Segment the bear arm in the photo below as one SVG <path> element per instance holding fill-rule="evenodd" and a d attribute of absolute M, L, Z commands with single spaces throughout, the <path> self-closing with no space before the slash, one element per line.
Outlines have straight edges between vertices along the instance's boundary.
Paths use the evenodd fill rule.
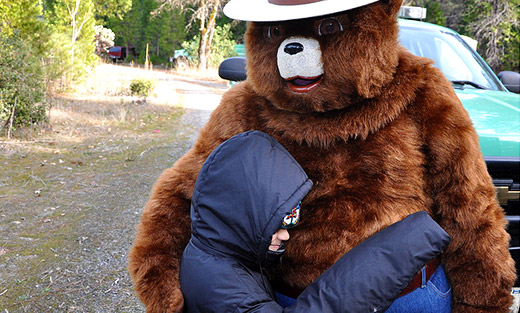
<path fill-rule="evenodd" d="M 144 209 L 138 228 L 136 237 L 129 254 L 129 272 L 134 283 L 134 287 L 140 299 L 146 305 L 148 313 L 163 312 L 182 312 L 183 306 L 183 297 L 180 290 L 179 277 L 180 260 L 184 249 L 190 237 L 190 208 L 191 198 L 195 182 L 201 167 L 208 156 L 218 145 L 232 136 L 243 131 L 236 111 L 231 108 L 229 104 L 223 103 L 213 112 L 209 121 L 201 131 L 197 140 L 192 149 L 175 163 L 173 167 L 164 171 L 155 184 L 149 200 Z"/>
<path fill-rule="evenodd" d="M 432 198 L 434 202 L 433 212 L 442 227 L 454 238 L 443 255 L 443 262 L 453 290 L 453 312 L 506 312 L 512 303 L 510 292 L 516 276 L 513 260 L 508 250 L 510 237 L 506 231 L 507 224 L 504 212 L 497 202 L 494 187 L 481 154 L 477 135 L 473 127 L 469 116 L 458 99 L 449 82 L 436 73 L 430 73 L 430 81 L 423 93 L 417 99 L 423 99 L 419 113 L 427 159 L 426 173 Z"/>
<path fill-rule="evenodd" d="M 129 271 L 133 280 L 135 289 L 141 300 L 147 306 L 147 312 L 182 312 L 183 300 L 178 280 L 178 275 L 180 264 L 180 257 L 189 239 L 190 231 L 190 200 L 188 196 L 188 190 L 193 188 L 198 156 L 195 152 L 190 151 L 171 168 L 163 172 L 154 187 L 150 198 L 143 211 L 134 243 L 129 254 Z"/>

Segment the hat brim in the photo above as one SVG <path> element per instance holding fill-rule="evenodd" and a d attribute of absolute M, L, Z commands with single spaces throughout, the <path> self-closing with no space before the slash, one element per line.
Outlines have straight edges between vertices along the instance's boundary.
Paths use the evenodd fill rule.
<path fill-rule="evenodd" d="M 224 14 L 230 18 L 239 20 L 257 22 L 271 22 L 291 20 L 301 19 L 326 15 L 345 11 L 366 5 L 379 0 L 324 0 L 306 4 L 290 5 L 280 5 L 269 3 L 268 0 L 232 0 L 224 6 Z"/>

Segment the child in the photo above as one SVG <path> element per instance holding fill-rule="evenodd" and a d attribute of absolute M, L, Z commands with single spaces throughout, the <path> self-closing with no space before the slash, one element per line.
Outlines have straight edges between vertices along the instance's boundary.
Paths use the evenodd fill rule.
<path fill-rule="evenodd" d="M 285 148 L 268 135 L 257 131 L 250 131 L 235 136 L 223 143 L 212 152 L 203 165 L 194 188 L 191 209 L 192 238 L 185 249 L 181 261 L 180 280 L 185 302 L 184 313 L 235 312 L 372 312 L 385 311 L 423 265 L 438 255 L 449 242 L 449 237 L 424 211 L 414 214 L 378 233 L 359 245 L 339 260 L 306 289 L 291 305 L 285 308 L 278 304 L 275 293 L 261 269 L 279 261 L 285 249 L 285 244 L 290 236 L 287 229 L 296 226 L 300 219 L 300 202 L 311 189 L 312 183 L 304 171 Z"/>

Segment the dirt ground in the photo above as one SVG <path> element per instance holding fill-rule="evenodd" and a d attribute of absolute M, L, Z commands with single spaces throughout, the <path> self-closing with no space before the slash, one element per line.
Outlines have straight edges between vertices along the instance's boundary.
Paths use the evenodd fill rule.
<path fill-rule="evenodd" d="M 0 138 L 0 312 L 144 312 L 144 308 L 134 294 L 127 270 L 127 253 L 135 235 L 135 229 L 151 188 L 160 173 L 172 164 L 190 148 L 227 86 L 222 81 L 203 81 L 190 78 L 111 65 L 101 65 L 76 94 L 63 94 L 53 101 L 49 126 L 11 141 Z M 145 102 L 128 95 L 128 84 L 132 78 L 144 76 L 157 81 L 156 93 Z"/>

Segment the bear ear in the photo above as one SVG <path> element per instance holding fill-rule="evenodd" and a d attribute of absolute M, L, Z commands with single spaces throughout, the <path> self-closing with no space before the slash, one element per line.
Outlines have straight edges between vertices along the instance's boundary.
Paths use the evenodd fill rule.
<path fill-rule="evenodd" d="M 387 8 L 387 12 L 392 16 L 396 16 L 398 13 L 402 4 L 403 0 L 380 0 L 381 4 Z"/>

